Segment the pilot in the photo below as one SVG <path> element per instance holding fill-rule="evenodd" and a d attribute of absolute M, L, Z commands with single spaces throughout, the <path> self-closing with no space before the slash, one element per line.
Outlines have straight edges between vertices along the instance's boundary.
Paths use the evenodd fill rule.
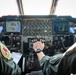
<path fill-rule="evenodd" d="M 21 75 L 21 70 L 18 65 L 14 62 L 12 56 L 11 58 L 11 53 L 10 52 L 6 46 L 0 42 L 0 75 Z"/>
<path fill-rule="evenodd" d="M 72 73 L 76 74 L 76 64 L 75 66 L 76 62 L 75 59 L 76 61 L 76 43 L 74 43 L 71 47 L 67 48 L 69 49 L 67 50 L 63 53 L 56 54 L 53 56 L 48 56 L 44 54 L 42 50 L 43 50 L 45 46 L 43 45 L 45 44 L 40 41 L 36 41 L 38 42 L 33 43 L 33 48 L 36 53 L 37 53 L 38 59 L 40 63 L 40 65 L 44 74 L 45 75 L 70 75 Z"/>

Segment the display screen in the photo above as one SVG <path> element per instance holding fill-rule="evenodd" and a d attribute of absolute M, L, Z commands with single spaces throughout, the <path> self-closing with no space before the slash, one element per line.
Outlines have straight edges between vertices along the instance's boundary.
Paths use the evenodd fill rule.
<path fill-rule="evenodd" d="M 58 21 L 54 21 L 53 24 L 53 33 L 60 33 L 58 34 L 63 33 L 64 33 L 64 34 L 69 32 L 69 26 L 68 21 L 64 21 L 56 20 Z"/>
<path fill-rule="evenodd" d="M 76 26 L 71 26 L 70 29 L 70 33 L 75 34 L 76 34 Z"/>
<path fill-rule="evenodd" d="M 0 26 L 0 33 L 4 32 L 3 31 L 3 26 Z"/>
<path fill-rule="evenodd" d="M 4 22 L 0 22 L 0 33 L 4 33 Z"/>
<path fill-rule="evenodd" d="M 15 33 L 20 33 L 21 31 L 21 25 L 20 21 L 6 21 L 6 33 L 12 33 L 10 32 Z"/>

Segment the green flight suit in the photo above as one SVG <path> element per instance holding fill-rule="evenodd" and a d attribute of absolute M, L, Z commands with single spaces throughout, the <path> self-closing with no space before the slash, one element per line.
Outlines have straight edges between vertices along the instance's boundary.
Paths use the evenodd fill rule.
<path fill-rule="evenodd" d="M 70 75 L 71 73 L 76 75 L 76 47 L 75 50 L 71 51 L 70 53 L 65 55 L 62 59 L 59 65 L 58 70 L 58 74 L 56 75 Z"/>
<path fill-rule="evenodd" d="M 48 56 L 44 56 L 40 62 L 40 65 L 42 68 L 44 75 L 70 75 L 71 73 L 76 74 L 76 47 L 75 50 L 71 51 L 70 53 L 65 55 L 64 57 L 63 54 L 58 54 L 50 57 Z"/>
<path fill-rule="evenodd" d="M 40 65 L 42 68 L 44 75 L 57 75 L 58 69 L 59 64 L 63 56 L 62 54 L 57 54 L 55 55 L 50 57 L 48 56 L 44 56 L 40 62 Z"/>
<path fill-rule="evenodd" d="M 18 65 L 14 62 L 12 56 L 11 58 L 11 53 L 10 52 L 5 45 L 1 44 L 0 45 L 0 75 L 21 75 L 21 70 Z"/>

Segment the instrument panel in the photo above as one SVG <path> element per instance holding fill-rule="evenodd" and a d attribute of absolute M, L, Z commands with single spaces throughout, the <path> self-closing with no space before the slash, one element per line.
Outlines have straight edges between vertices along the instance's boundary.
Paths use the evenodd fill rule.
<path fill-rule="evenodd" d="M 51 34 L 52 30 L 52 20 L 49 18 L 24 18 L 23 21 L 23 36 L 38 36 L 36 35 L 45 36 L 49 36 Z"/>
<path fill-rule="evenodd" d="M 4 35 L 8 36 L 10 38 L 9 41 L 10 39 L 12 43 L 10 44 L 13 48 L 18 46 L 18 48 L 23 50 L 23 52 L 24 52 L 26 48 L 26 52 L 30 46 L 30 48 L 32 48 L 32 44 L 34 40 L 37 40 L 37 36 L 38 36 L 40 37 L 42 41 L 47 42 L 51 42 L 51 46 L 53 41 L 54 41 L 54 36 L 58 36 L 58 37 L 70 35 L 68 34 L 69 32 L 69 21 L 66 20 L 68 19 L 61 17 L 63 18 L 60 18 L 56 16 L 49 16 L 45 15 L 47 16 L 14 16 L 12 17 L 6 16 L 4 22 L 5 26 L 3 27 L 4 29 Z M 20 36 L 21 41 L 20 39 L 20 41 L 15 38 L 14 36 Z M 2 29 L 2 24 L 1 27 Z M 16 39 L 16 43 L 15 41 Z"/>

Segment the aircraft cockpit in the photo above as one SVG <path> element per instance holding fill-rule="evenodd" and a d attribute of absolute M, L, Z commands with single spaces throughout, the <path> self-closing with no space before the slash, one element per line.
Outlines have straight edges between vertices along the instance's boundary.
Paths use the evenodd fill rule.
<path fill-rule="evenodd" d="M 47 15 L 27 15 L 23 13 L 25 13 L 23 9 L 24 9 L 23 4 L 24 6 L 23 0 L 22 1 L 20 0 L 16 0 L 17 7 L 18 11 L 17 10 L 18 14 L 19 15 L 9 15 L 11 14 L 6 15 L 2 15 L 0 18 L 0 41 L 7 46 L 7 47 L 10 51 L 11 53 L 15 52 L 13 53 L 20 53 L 21 55 L 20 59 L 17 64 L 19 65 L 22 71 L 22 75 L 27 75 L 27 73 L 29 73 L 33 71 L 40 71 L 41 69 L 37 56 L 33 49 L 33 43 L 40 40 L 45 43 L 45 47 L 43 51 L 45 55 L 52 56 L 56 53 L 59 52 L 63 53 L 72 45 L 76 42 L 76 18 L 75 18 L 70 15 L 71 16 L 65 15 L 67 16 L 62 15 L 62 16 L 55 15 L 57 5 L 58 1 L 59 0 L 53 0 L 51 1 L 52 5 L 51 3 L 50 13 Z"/>

